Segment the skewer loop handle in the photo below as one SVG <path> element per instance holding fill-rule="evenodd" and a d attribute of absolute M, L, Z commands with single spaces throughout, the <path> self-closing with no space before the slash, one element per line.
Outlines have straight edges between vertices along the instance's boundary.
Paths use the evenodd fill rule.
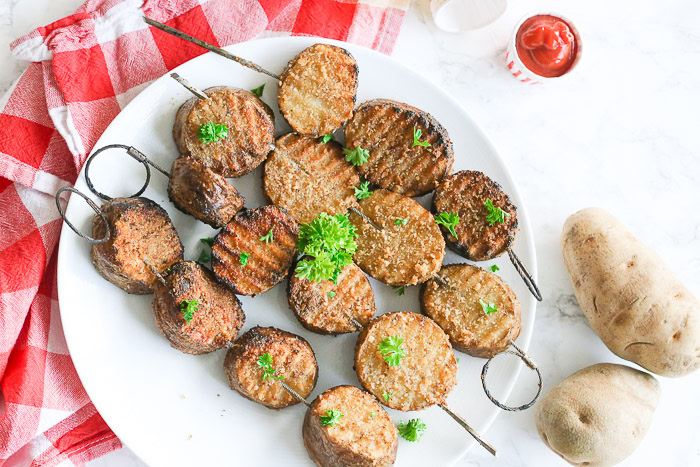
<path fill-rule="evenodd" d="M 110 238 L 110 226 L 104 214 L 96 204 L 82 192 L 72 187 L 63 187 L 58 190 L 55 196 L 56 204 L 59 214 L 65 222 L 77 235 L 91 243 L 96 244 L 106 243 Z M 86 235 L 79 231 L 66 217 L 65 212 L 60 203 L 60 195 L 67 190 L 82 197 L 93 210 L 98 215 L 105 226 L 105 236 L 101 239 L 96 239 Z"/>

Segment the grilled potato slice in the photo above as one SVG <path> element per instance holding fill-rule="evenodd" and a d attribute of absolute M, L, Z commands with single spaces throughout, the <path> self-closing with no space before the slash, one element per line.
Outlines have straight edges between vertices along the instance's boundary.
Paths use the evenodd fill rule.
<path fill-rule="evenodd" d="M 310 457 L 319 467 L 340 467 L 344 466 L 371 467 L 389 466 L 395 462 L 398 445 L 398 431 L 387 413 L 372 395 L 354 386 L 343 385 L 326 390 L 314 400 L 306 413 L 302 429 L 304 444 Z M 331 426 L 322 424 L 321 419 L 330 410 L 339 410 L 343 415 L 339 423 Z"/>
<path fill-rule="evenodd" d="M 353 166 L 344 159 L 342 148 L 339 144 L 332 141 L 324 144 L 313 138 L 290 133 L 277 139 L 275 149 L 264 164 L 264 190 L 267 197 L 273 204 L 285 208 L 298 223 L 309 223 L 324 212 L 330 215 L 344 214 L 349 206 L 357 206 L 353 188 L 360 183 L 359 176 Z"/>
<path fill-rule="evenodd" d="M 270 408 L 279 409 L 300 403 L 297 399 L 279 384 L 280 379 L 305 399 L 315 387 L 318 377 L 318 367 L 314 352 L 306 340 L 299 336 L 286 331 L 270 327 L 254 327 L 242 335 L 234 344 L 225 357 L 224 368 L 231 387 L 245 397 Z M 265 374 L 258 360 L 265 354 L 269 354 L 272 359 L 270 366 L 274 369 L 273 376 L 265 378 Z"/>
<path fill-rule="evenodd" d="M 267 291 L 285 278 L 292 263 L 296 250 L 298 239 L 298 225 L 284 209 L 273 206 L 265 206 L 251 210 L 246 210 L 236 215 L 216 237 L 212 249 L 212 267 L 217 279 L 232 288 L 235 293 L 243 295 L 256 295 Z M 262 240 L 271 230 L 273 238 L 268 244 Z"/>
<path fill-rule="evenodd" d="M 348 51 L 336 46 L 325 44 L 316 44 L 305 49 L 290 61 L 280 77 L 278 97 L 278 102 L 281 113 L 293 129 L 301 135 L 320 136 L 333 132 L 352 116 L 357 91 L 359 69 L 356 61 Z"/>
<path fill-rule="evenodd" d="M 203 91 L 210 97 L 205 100 L 194 97 L 183 104 L 177 112 L 173 131 L 175 143 L 180 154 L 187 155 L 198 161 L 225 177 L 239 177 L 255 169 L 266 157 L 273 148 L 274 138 L 274 115 L 270 107 L 250 92 L 245 90 L 221 86 L 216 86 Z M 215 142 L 201 142 L 198 137 L 199 126 L 210 123 L 227 125 L 227 136 Z"/>
<path fill-rule="evenodd" d="M 173 164 L 171 169 L 168 190 L 169 198 L 178 209 L 215 228 L 220 228 L 230 221 L 234 215 L 243 208 L 244 200 L 232 184 L 228 183 L 225 178 L 190 157 L 180 156 Z"/>
<path fill-rule="evenodd" d="M 147 261 L 159 274 L 164 274 L 169 267 L 183 259 L 183 246 L 177 232 L 166 211 L 152 200 L 141 197 L 136 198 L 114 198 L 100 207 L 108 222 L 111 236 L 107 242 L 91 245 L 91 258 L 96 269 L 105 279 L 131 294 L 151 294 L 158 280 L 146 264 Z M 99 216 L 95 215 L 92 225 L 92 237 L 103 238 L 105 234 L 105 225 Z"/>
<path fill-rule="evenodd" d="M 416 285 L 425 281 L 431 277 L 440 269 L 445 251 L 445 243 L 433 216 L 415 200 L 389 191 L 380 189 L 373 192 L 371 196 L 359 202 L 359 210 L 383 230 L 378 230 L 358 214 L 351 212 L 348 219 L 358 229 L 356 240 L 358 247 L 353 259 L 360 268 L 374 278 L 389 285 L 396 286 Z"/>
<path fill-rule="evenodd" d="M 355 264 L 351 264 L 341 271 L 336 284 L 331 281 L 324 281 L 318 282 L 296 277 L 292 271 L 288 284 L 287 293 L 289 306 L 295 314 L 300 323 L 308 330 L 323 334 L 337 334 L 354 332 L 358 331 L 357 326 L 350 320 L 354 319 L 364 326 L 370 321 L 376 311 L 373 292 L 369 281 L 360 269 Z"/>
<path fill-rule="evenodd" d="M 501 255 L 510 247 L 518 230 L 518 222 L 516 208 L 497 183 L 481 172 L 473 171 L 461 171 L 447 177 L 437 188 L 434 195 L 432 209 L 434 213 L 451 212 L 458 213 L 460 221 L 455 230 L 457 238 L 450 234 L 447 229 L 440 226 L 449 248 L 466 258 L 475 261 L 482 261 L 492 259 Z M 491 225 L 487 220 L 488 211 L 485 204 L 487 200 L 491 200 L 494 206 L 505 211 L 504 222 Z"/>
<path fill-rule="evenodd" d="M 355 368 L 361 385 L 388 407 L 403 411 L 419 410 L 443 402 L 456 383 L 457 365 L 448 337 L 435 322 L 423 315 L 407 312 L 394 312 L 377 317 L 359 334 L 355 349 Z M 380 343 L 393 335 L 404 340 L 399 348 L 405 351 L 405 357 L 401 358 L 398 366 L 390 366 L 378 347 Z"/>
<path fill-rule="evenodd" d="M 350 148 L 360 147 L 369 151 L 370 156 L 368 162 L 359 166 L 358 170 L 362 176 L 380 187 L 408 196 L 419 196 L 432 191 L 443 178 L 450 172 L 454 158 L 452 143 L 446 130 L 428 113 L 403 103 L 385 99 L 378 99 L 365 102 L 359 106 L 345 128 L 346 146 Z M 414 144 L 414 133 L 420 130 L 421 134 L 419 141 L 430 143 L 428 147 Z"/>
<path fill-rule="evenodd" d="M 231 291 L 216 281 L 214 276 L 208 269 L 193 261 L 180 261 L 173 266 L 165 278 L 166 284 L 156 284 L 152 305 L 156 323 L 163 334 L 170 342 L 172 347 L 188 354 L 203 354 L 223 348 L 231 347 L 245 321 L 245 317 L 239 300 Z M 195 300 L 197 309 L 188 321 L 183 313 L 182 305 L 186 300 Z"/>
<path fill-rule="evenodd" d="M 422 311 L 433 320 L 447 333 L 454 348 L 476 357 L 488 358 L 508 348 L 510 340 L 516 340 L 521 330 L 521 315 L 520 304 L 511 288 L 498 275 L 468 264 L 452 264 L 443 267 L 438 274 L 446 281 L 447 285 L 442 284 L 434 278 L 422 285 L 421 300 Z M 481 302 L 487 305 L 493 304 L 497 311 L 486 314 Z"/>

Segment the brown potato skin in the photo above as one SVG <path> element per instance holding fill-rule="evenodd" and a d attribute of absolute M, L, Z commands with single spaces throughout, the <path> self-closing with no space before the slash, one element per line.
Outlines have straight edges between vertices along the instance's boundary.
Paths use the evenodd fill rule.
<path fill-rule="evenodd" d="M 465 258 L 474 261 L 483 261 L 492 259 L 501 255 L 512 245 L 518 230 L 517 210 L 499 184 L 481 172 L 475 171 L 460 171 L 445 178 L 436 188 L 432 203 L 432 212 L 436 215 L 443 212 L 457 212 L 461 221 L 455 228 L 458 238 L 453 237 L 444 226 L 440 227 L 448 247 Z M 486 218 L 487 210 L 484 204 L 490 198 L 494 205 L 504 210 L 511 217 L 505 217 L 505 222 L 490 226 Z"/>
<path fill-rule="evenodd" d="M 392 286 L 409 286 L 425 282 L 439 270 L 445 254 L 445 243 L 433 216 L 415 200 L 383 189 L 377 189 L 367 198 L 359 201 L 359 210 L 383 229 L 378 230 L 360 216 L 353 212 L 349 213 L 349 220 L 355 226 L 357 233 L 356 239 L 357 250 L 352 259 L 360 268 L 375 279 Z M 394 223 L 397 218 L 408 219 L 406 225 L 398 225 Z"/>
<path fill-rule="evenodd" d="M 269 378 L 263 381 L 263 370 L 258 367 L 257 360 L 266 352 L 272 356 L 277 375 L 284 376 L 283 381 L 305 398 L 314 390 L 318 377 L 318 365 L 313 350 L 305 339 L 292 333 L 271 327 L 262 327 L 256 326 L 245 333 L 236 341 L 225 357 L 224 369 L 229 381 L 230 387 L 248 399 L 273 409 L 280 409 L 300 403 L 297 399 L 283 388 L 275 379 Z"/>
<path fill-rule="evenodd" d="M 424 315 L 408 312 L 393 312 L 376 317 L 361 332 L 356 342 L 354 366 L 359 380 L 363 388 L 372 394 L 383 404 L 391 408 L 403 411 L 421 410 L 435 404 L 442 404 L 456 383 L 457 363 L 448 337 L 434 321 Z M 391 335 L 395 335 L 406 340 L 401 346 L 406 348 L 407 357 L 401 359 L 399 366 L 389 366 L 378 349 L 378 344 Z M 382 395 L 390 391 L 393 395 L 386 401 Z"/>
<path fill-rule="evenodd" d="M 182 261 L 175 264 L 165 278 L 166 284 L 156 283 L 152 306 L 156 323 L 163 334 L 169 341 L 172 347 L 185 353 L 196 355 L 207 353 L 223 348 L 231 347 L 245 321 L 245 317 L 239 299 L 224 286 L 216 281 L 211 271 L 193 261 Z M 198 309 L 189 323 L 184 320 L 180 305 L 185 300 L 198 300 Z"/>
<path fill-rule="evenodd" d="M 287 275 L 295 255 L 298 241 L 298 226 L 291 216 L 284 209 L 274 206 L 266 206 L 240 212 L 216 235 L 212 250 L 212 269 L 218 280 L 228 286 L 236 293 L 242 295 L 255 295 L 265 292 L 283 280 Z M 266 234 L 272 227 L 274 241 L 268 244 L 259 239 Z M 243 266 L 239 263 L 240 253 L 250 253 L 247 265 Z"/>
<path fill-rule="evenodd" d="M 668 377 L 677 377 L 689 374 L 700 368 L 700 302 L 654 251 L 634 237 L 621 222 L 605 210 L 598 208 L 588 208 L 571 215 L 565 222 L 561 238 L 561 251 L 579 304 L 591 326 L 608 348 L 619 357 L 634 362 L 654 373 Z"/>
<path fill-rule="evenodd" d="M 239 177 L 255 169 L 267 156 L 274 145 L 274 114 L 269 106 L 249 91 L 225 86 L 216 86 L 203 90 L 210 98 L 205 100 L 194 97 L 183 103 L 177 112 L 173 129 L 173 136 L 179 153 L 191 157 L 225 177 Z M 197 133 L 199 126 L 210 121 L 219 124 L 226 123 L 229 135 L 224 139 L 217 142 L 203 143 L 198 140 Z"/>
<path fill-rule="evenodd" d="M 489 358 L 507 349 L 511 340 L 516 340 L 521 330 L 521 306 L 511 288 L 496 274 L 468 264 L 451 264 L 443 267 L 438 274 L 448 282 L 448 286 L 443 285 L 433 278 L 422 285 L 420 294 L 421 310 L 424 314 L 432 319 L 447 333 L 454 348 L 475 357 Z M 479 298 L 488 303 L 494 303 L 499 311 L 486 315 L 483 311 Z"/>
<path fill-rule="evenodd" d="M 367 325 L 376 312 L 374 294 L 369 281 L 360 269 L 355 264 L 351 264 L 341 271 L 336 284 L 329 280 L 318 282 L 297 278 L 294 272 L 295 266 L 291 270 L 287 291 L 288 304 L 302 326 L 314 333 L 335 335 L 354 332 L 358 330 L 349 318 L 353 318 L 363 325 Z M 331 290 L 337 294 L 331 299 L 328 295 Z"/>
<path fill-rule="evenodd" d="M 234 215 L 243 208 L 244 200 L 232 184 L 228 183 L 225 178 L 190 157 L 181 156 L 172 165 L 168 187 L 169 198 L 178 209 L 215 228 L 221 228 L 232 219 Z"/>
<path fill-rule="evenodd" d="M 394 465 L 398 446 L 398 431 L 386 412 L 372 395 L 353 386 L 341 385 L 327 390 L 314 400 L 305 415 L 302 430 L 304 444 L 311 459 L 320 467 L 343 467 L 347 466 L 366 467 L 376 467 Z M 332 407 L 344 414 L 339 424 L 330 427 L 321 425 L 320 416 Z M 353 432 L 354 437 L 352 441 L 334 438 L 335 432 L 343 430 L 350 420 L 355 430 L 362 428 L 360 433 Z M 370 444 L 381 445 L 380 453 L 372 452 L 364 446 L 358 446 L 369 437 L 373 438 Z M 346 399 L 352 399 L 356 404 L 351 407 L 335 404 L 335 396 L 339 394 Z M 368 417 L 371 412 L 375 412 L 375 417 Z"/>
<path fill-rule="evenodd" d="M 270 155 L 264 164 L 263 187 L 266 196 L 272 204 L 285 208 L 298 223 L 310 223 L 322 213 L 326 213 L 330 215 L 347 213 L 348 207 L 357 207 L 354 188 L 360 184 L 359 176 L 355 168 L 345 160 L 341 145 L 333 141 L 323 144 L 316 138 L 290 133 L 277 139 L 276 148 Z"/>
<path fill-rule="evenodd" d="M 358 84 L 359 67 L 353 56 L 345 49 L 331 45 L 318 43 L 306 48 L 290 61 L 280 76 L 278 98 L 278 102 L 281 113 L 293 129 L 300 134 L 316 137 L 331 133 L 351 117 L 355 103 Z M 323 103 L 322 110 L 315 109 L 318 101 Z"/>
<path fill-rule="evenodd" d="M 346 146 L 350 148 L 361 147 L 370 151 L 370 156 L 368 162 L 358 167 L 360 174 L 377 186 L 410 197 L 423 195 L 435 189 L 438 183 L 450 172 L 454 159 L 453 146 L 446 129 L 430 114 L 407 104 L 386 99 L 375 99 L 364 103 L 355 110 L 353 117 L 345 127 Z M 419 140 L 430 142 L 430 147 L 414 146 L 414 128 L 422 130 Z"/>
<path fill-rule="evenodd" d="M 649 428 L 660 397 L 660 385 L 654 377 L 644 372 L 623 365 L 603 363 L 590 366 L 576 372 L 552 388 L 535 406 L 535 415 L 537 431 L 545 444 L 564 460 L 575 466 L 604 467 L 616 465 L 634 452 L 641 442 Z"/>
<path fill-rule="evenodd" d="M 142 197 L 136 198 L 114 198 L 103 205 L 101 209 L 107 220 L 110 227 L 110 237 L 107 242 L 91 245 L 91 259 L 97 271 L 107 280 L 128 293 L 143 295 L 152 293 L 158 280 L 138 255 L 143 253 L 146 260 L 162 275 L 170 266 L 183 259 L 183 245 L 166 211 L 152 200 Z M 105 234 L 105 226 L 100 217 L 95 214 L 92 225 L 92 237 L 103 238 Z"/>

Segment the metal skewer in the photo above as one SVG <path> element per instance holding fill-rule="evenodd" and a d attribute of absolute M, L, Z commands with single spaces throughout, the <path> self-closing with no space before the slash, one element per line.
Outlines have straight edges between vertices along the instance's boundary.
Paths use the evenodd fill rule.
<path fill-rule="evenodd" d="M 303 403 L 309 408 L 311 404 L 304 398 L 293 389 L 285 383 L 282 381 L 278 381 L 282 386 L 282 387 L 290 393 L 298 400 Z"/>
<path fill-rule="evenodd" d="M 537 301 L 542 301 L 543 298 L 539 289 L 537 285 L 531 275 L 517 255 L 513 252 L 510 246 L 507 250 L 510 259 L 514 267 L 525 283 L 525 284 Z"/>
<path fill-rule="evenodd" d="M 476 441 L 490 453 L 494 456 L 498 455 L 497 454 L 495 448 L 481 438 L 468 424 L 464 419 L 457 414 L 452 411 L 446 404 L 438 404 L 440 408 L 444 411 L 449 415 L 469 433 Z"/>
<path fill-rule="evenodd" d="M 144 16 L 144 21 L 148 24 L 162 31 L 192 43 L 226 58 L 234 61 L 257 72 L 265 74 L 279 80 L 279 76 L 250 61 L 236 56 L 219 47 L 215 46 L 204 41 L 191 36 L 183 32 L 171 27 L 151 19 Z"/>
<path fill-rule="evenodd" d="M 371 219 L 355 207 L 349 207 L 348 209 L 361 217 L 371 225 L 371 226 L 380 231 L 384 230 Z"/>
<path fill-rule="evenodd" d="M 198 98 L 202 100 L 205 100 L 209 98 L 205 93 L 192 85 L 186 79 L 181 77 L 178 73 L 171 73 L 170 76 Z"/>

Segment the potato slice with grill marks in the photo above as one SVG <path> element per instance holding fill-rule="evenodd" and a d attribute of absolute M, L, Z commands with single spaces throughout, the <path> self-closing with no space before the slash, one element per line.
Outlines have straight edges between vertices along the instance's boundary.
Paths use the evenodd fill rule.
<path fill-rule="evenodd" d="M 320 467 L 340 467 L 344 466 L 373 467 L 388 466 L 394 464 L 398 446 L 398 431 L 387 413 L 372 395 L 354 386 L 343 385 L 326 390 L 313 401 L 305 416 L 302 430 L 304 443 L 310 458 Z M 326 415 L 326 410 L 339 410 L 343 415 L 339 422 L 331 426 L 323 426 L 320 417 Z"/>
<path fill-rule="evenodd" d="M 264 371 L 258 364 L 258 359 L 266 353 L 271 356 L 274 376 L 283 377 L 282 381 L 305 399 L 315 387 L 318 377 L 318 367 L 314 352 L 308 342 L 298 335 L 272 327 L 254 327 L 241 336 L 234 344 L 225 357 L 224 368 L 229 380 L 230 387 L 248 399 L 274 409 L 283 408 L 300 403 L 297 399 L 279 384 L 279 380 L 272 377 L 264 379 Z"/>
<path fill-rule="evenodd" d="M 281 113 L 293 129 L 300 134 L 312 136 L 320 136 L 330 133 L 339 127 L 352 116 L 357 91 L 359 69 L 355 60 L 347 50 L 336 46 L 325 44 L 315 44 L 305 49 L 290 61 L 280 77 L 278 98 L 278 102 Z"/>
<path fill-rule="evenodd" d="M 241 211 L 216 237 L 212 249 L 212 267 L 217 279 L 232 288 L 235 293 L 243 295 L 257 295 L 270 289 L 285 278 L 295 256 L 298 239 L 298 225 L 285 210 L 275 206 L 265 206 L 257 209 Z M 267 243 L 259 238 L 266 236 L 272 228 L 273 240 Z M 240 261 L 247 254 L 247 260 Z"/>
<path fill-rule="evenodd" d="M 358 229 L 356 240 L 358 247 L 353 259 L 360 268 L 374 278 L 389 285 L 396 286 L 416 285 L 429 279 L 440 269 L 445 251 L 445 243 L 433 216 L 415 200 L 389 191 L 380 189 L 373 192 L 371 196 L 359 202 L 359 210 L 383 230 L 377 229 L 356 213 L 350 212 L 349 221 Z"/>
<path fill-rule="evenodd" d="M 217 85 L 204 91 L 210 98 L 202 100 L 195 97 L 185 102 L 177 111 L 173 133 L 177 148 L 180 153 L 191 157 L 225 177 L 239 177 L 255 169 L 266 157 L 273 148 L 274 138 L 274 114 L 268 106 L 249 91 Z M 226 125 L 228 132 L 226 137 L 218 141 L 205 143 L 198 139 L 198 127 L 209 122 Z"/>
<path fill-rule="evenodd" d="M 288 304 L 301 324 L 310 331 L 325 334 L 337 334 L 354 332 L 358 331 L 357 326 L 350 320 L 354 319 L 364 326 L 370 321 L 376 311 L 373 292 L 369 281 L 360 269 L 355 264 L 351 264 L 341 271 L 336 284 L 331 281 L 312 281 L 296 277 L 292 271 L 287 290 Z"/>
<path fill-rule="evenodd" d="M 456 383 L 457 365 L 448 337 L 440 327 L 430 318 L 416 313 L 404 312 L 394 312 L 377 317 L 359 334 L 355 349 L 355 368 L 361 385 L 387 406 L 402 411 L 420 410 L 443 402 Z M 379 343 L 392 336 L 405 339 L 400 348 L 405 350 L 406 357 L 401 358 L 398 366 L 389 366 L 379 348 Z"/>
<path fill-rule="evenodd" d="M 369 151 L 370 155 L 368 162 L 358 167 L 361 175 L 380 187 L 408 196 L 419 196 L 432 191 L 443 178 L 450 172 L 454 159 L 452 143 L 446 130 L 428 113 L 403 103 L 385 99 L 377 99 L 366 102 L 359 106 L 345 128 L 346 146 L 353 149 L 359 146 Z M 414 130 L 421 130 L 420 142 L 428 142 L 431 146 L 414 145 Z"/>
<path fill-rule="evenodd" d="M 447 229 L 441 226 L 448 247 L 468 259 L 475 261 L 484 261 L 500 256 L 510 247 L 518 230 L 518 221 L 516 208 L 497 183 L 481 172 L 475 171 L 461 171 L 447 177 L 437 188 L 434 195 L 432 209 L 434 213 L 457 212 L 461 221 L 455 228 L 456 237 L 450 234 Z M 485 203 L 490 199 L 494 206 L 502 210 L 509 215 L 504 217 L 504 222 L 489 225 Z"/>
<path fill-rule="evenodd" d="M 318 139 L 290 133 L 277 139 L 275 149 L 265 163 L 263 184 L 266 196 L 273 204 L 285 208 L 298 223 L 309 223 L 324 212 L 330 215 L 346 213 L 349 206 L 357 206 L 353 190 L 360 182 L 358 173 L 352 165 L 345 160 L 341 146 L 336 142 L 320 143 Z"/>
<path fill-rule="evenodd" d="M 433 278 L 423 285 L 421 292 L 421 304 L 423 313 L 430 317 L 447 333 L 454 348 L 476 357 L 488 358 L 508 348 L 510 340 L 516 340 L 521 330 L 521 313 L 520 304 L 511 288 L 498 275 L 468 264 L 453 264 L 443 267 L 438 274 L 447 281 L 448 285 L 442 284 Z M 486 314 L 483 309 L 480 300 L 487 304 L 494 304 L 498 311 Z"/>

